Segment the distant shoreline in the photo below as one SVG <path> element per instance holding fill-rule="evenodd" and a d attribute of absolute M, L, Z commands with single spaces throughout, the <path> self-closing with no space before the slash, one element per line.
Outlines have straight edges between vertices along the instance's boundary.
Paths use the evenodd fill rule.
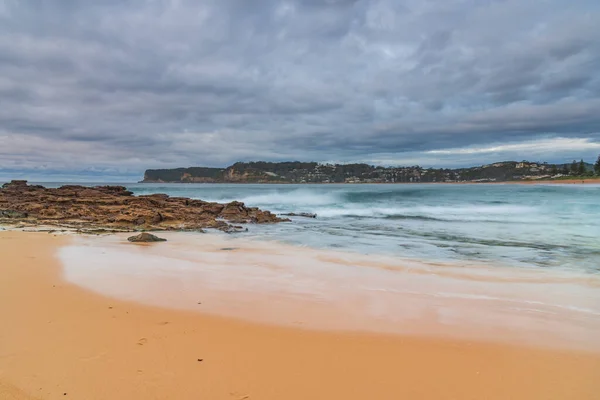
<path fill-rule="evenodd" d="M 550 164 L 545 162 L 515 161 L 504 161 L 478 166 L 451 169 L 445 168 L 425 168 L 418 166 L 393 166 L 387 167 L 370 165 L 365 163 L 353 164 L 326 164 L 315 162 L 290 161 L 286 162 L 238 162 L 225 168 L 203 167 L 185 167 L 165 169 L 146 169 L 140 183 L 188 182 L 193 183 L 260 183 L 283 184 L 336 183 L 342 184 L 367 183 L 497 183 L 529 181 L 551 181 L 558 180 L 566 182 L 572 179 L 588 179 L 600 178 L 594 175 L 595 165 L 581 161 L 568 164 Z"/>
<path fill-rule="evenodd" d="M 542 183 L 546 184 L 550 183 L 557 184 L 582 184 L 589 183 L 600 184 L 600 178 L 594 177 L 596 178 L 576 179 L 565 179 L 547 180 L 543 180 L 521 181 L 514 183 L 529 184 Z"/>
<path fill-rule="evenodd" d="M 584 184 L 589 183 L 596 184 L 600 184 L 600 177 L 591 177 L 593 178 L 575 179 L 557 179 L 549 180 L 545 179 L 535 180 L 496 181 L 477 182 L 473 181 L 443 182 L 306 182 L 302 183 L 296 182 L 191 182 L 177 181 L 169 182 L 147 181 L 140 181 L 136 183 L 153 184 L 237 184 L 244 185 L 242 184 L 289 185 L 376 185 L 409 185 L 418 184 L 437 185 L 476 184 L 521 184 L 525 185 L 538 184 Z"/>

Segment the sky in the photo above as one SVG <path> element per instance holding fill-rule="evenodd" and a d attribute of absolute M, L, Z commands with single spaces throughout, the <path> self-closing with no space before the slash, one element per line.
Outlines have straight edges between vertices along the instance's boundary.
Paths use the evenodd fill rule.
<path fill-rule="evenodd" d="M 427 167 L 460 167 L 506 160 L 565 162 L 580 158 L 592 163 L 600 153 L 600 2 L 596 0 L 207 0 L 100 0 L 0 0 L 0 179 L 25 178 L 32 180 L 138 180 L 145 169 L 196 166 L 224 167 L 238 161 L 278 161 L 363 162 L 379 165 L 421 165 Z"/>

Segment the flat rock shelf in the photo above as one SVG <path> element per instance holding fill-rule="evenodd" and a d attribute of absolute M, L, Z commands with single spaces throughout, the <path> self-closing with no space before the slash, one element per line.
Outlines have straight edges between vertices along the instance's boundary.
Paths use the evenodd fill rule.
<path fill-rule="evenodd" d="M 161 231 L 165 230 L 186 231 L 201 231 L 205 228 L 212 228 L 228 232 L 235 232 L 245 229 L 237 224 L 249 223 L 264 224 L 290 221 L 254 207 L 246 207 L 243 203 L 235 201 L 224 204 L 181 197 L 171 197 L 166 194 L 156 194 L 135 196 L 123 186 L 102 186 L 90 187 L 75 185 L 67 185 L 57 188 L 48 188 L 38 185 L 28 185 L 26 181 L 14 181 L 4 184 L 0 190 L 0 224 L 24 227 L 32 226 L 36 227 L 45 226 L 79 230 L 87 232 L 144 231 Z"/>

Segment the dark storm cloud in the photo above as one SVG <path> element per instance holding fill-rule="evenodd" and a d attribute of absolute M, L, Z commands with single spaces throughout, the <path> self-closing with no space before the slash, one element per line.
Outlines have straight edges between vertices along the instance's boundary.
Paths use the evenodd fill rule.
<path fill-rule="evenodd" d="M 562 1 L 420 0 L 201 1 L 181 0 L 114 1 L 0 0 L 0 169 L 47 171 L 86 170 L 111 176 L 138 174 L 143 168 L 194 165 L 224 165 L 238 160 L 289 159 L 407 163 L 420 160 L 426 165 L 487 162 L 491 156 L 524 159 L 518 143 L 545 142 L 543 158 L 593 157 L 600 135 L 600 28 L 600 6 L 593 0 Z M 496 143 L 511 143 L 515 146 L 498 147 Z M 489 153 L 489 147 L 505 153 Z M 552 149 L 552 139 L 561 148 Z"/>

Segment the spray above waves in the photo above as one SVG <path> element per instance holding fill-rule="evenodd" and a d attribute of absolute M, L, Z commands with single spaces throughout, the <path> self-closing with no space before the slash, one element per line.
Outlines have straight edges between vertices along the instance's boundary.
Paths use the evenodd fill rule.
<path fill-rule="evenodd" d="M 380 192 L 374 191 L 350 191 L 339 189 L 327 191 L 319 188 L 303 188 L 291 190 L 264 190 L 260 193 L 244 193 L 236 198 L 249 206 L 257 206 L 279 212 L 305 212 L 316 213 L 319 218 L 374 218 L 401 219 L 416 219 L 436 221 L 497 222 L 510 222 L 526 216 L 530 216 L 537 211 L 531 207 L 506 204 L 504 201 L 495 201 L 491 204 L 484 205 L 471 203 L 463 204 L 459 206 L 450 204 L 426 206 L 420 205 L 421 200 L 432 196 L 431 189 L 423 190 L 405 190 L 401 192 L 387 191 Z M 224 202 L 234 200 L 229 193 L 225 193 L 221 196 L 204 200 Z"/>
<path fill-rule="evenodd" d="M 256 205 L 282 207 L 298 207 L 304 209 L 316 206 L 325 206 L 335 204 L 340 201 L 340 197 L 338 194 L 321 192 L 308 190 L 299 189 L 289 192 L 283 192 L 279 191 L 262 194 L 252 195 L 242 198 L 243 202 L 250 205 Z"/>
<path fill-rule="evenodd" d="M 307 210 L 311 207 L 332 205 L 340 202 L 341 198 L 337 193 L 325 193 L 317 191 L 305 189 L 297 189 L 289 191 L 269 189 L 259 190 L 255 187 L 251 187 L 250 190 L 241 191 L 225 190 L 212 191 L 207 193 L 203 191 L 188 192 L 184 193 L 187 197 L 200 199 L 205 201 L 227 203 L 225 202 L 239 201 L 244 203 L 249 206 L 266 207 L 271 209 L 296 211 L 298 209 Z"/>
<path fill-rule="evenodd" d="M 365 203 L 385 201 L 401 200 L 424 197 L 430 195 L 432 189 L 424 188 L 412 189 L 399 191 L 395 190 L 376 191 L 349 191 L 344 193 L 344 200 L 351 203 Z"/>
<path fill-rule="evenodd" d="M 343 204 L 343 205 L 326 208 L 322 207 L 314 210 L 320 217 L 329 218 L 351 217 L 356 218 L 380 218 L 401 220 L 406 219 L 438 221 L 489 222 L 503 222 L 520 221 L 527 217 L 530 217 L 536 210 L 529 207 L 515 206 L 484 206 L 468 205 L 461 207 L 437 206 L 420 206 L 398 207 L 391 206 L 385 207 L 351 204 Z"/>

